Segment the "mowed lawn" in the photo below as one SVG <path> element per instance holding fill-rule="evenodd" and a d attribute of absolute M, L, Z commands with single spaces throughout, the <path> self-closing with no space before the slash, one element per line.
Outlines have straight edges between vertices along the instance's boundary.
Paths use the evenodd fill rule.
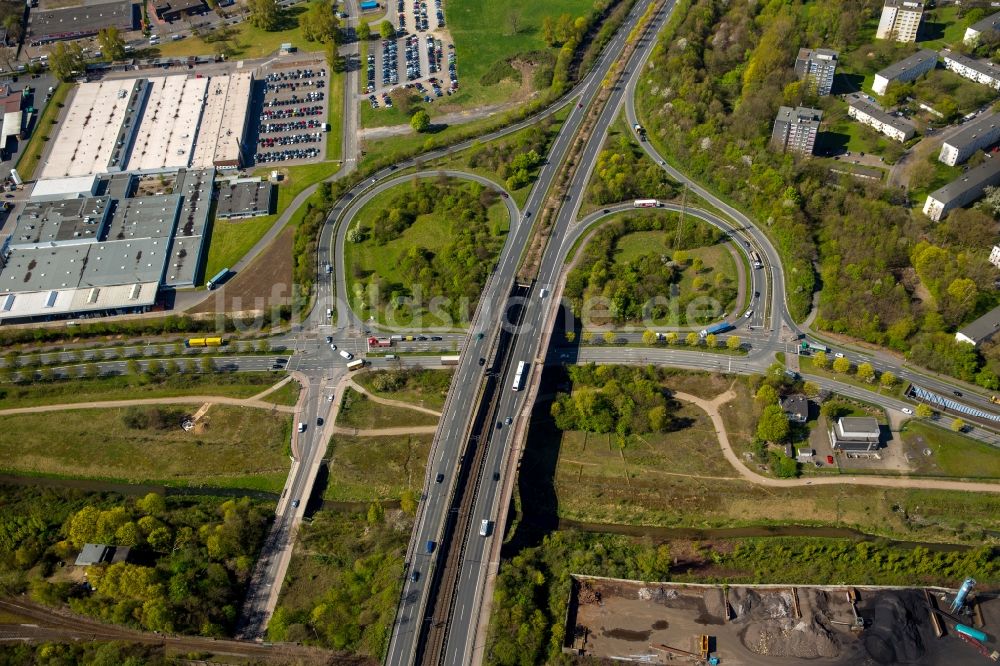
<path fill-rule="evenodd" d="M 182 417 L 195 411 L 197 406 L 166 405 L 158 408 L 164 416 L 162 428 L 133 429 L 126 425 L 126 409 L 95 409 L 5 416 L 0 438 L 0 468 L 7 472 L 136 482 L 153 482 L 171 485 L 206 485 L 280 491 L 288 470 L 287 441 L 290 435 L 291 416 L 259 409 L 213 405 L 192 431 L 186 433 L 180 426 Z"/>
<path fill-rule="evenodd" d="M 323 45 L 317 42 L 309 42 L 304 39 L 298 24 L 298 15 L 306 10 L 305 4 L 283 10 L 279 30 L 270 32 L 259 29 L 244 21 L 233 27 L 231 35 L 227 41 L 233 49 L 231 60 L 242 58 L 259 58 L 277 52 L 283 43 L 289 43 L 303 51 L 322 50 Z M 198 37 L 189 36 L 181 40 L 168 42 L 147 50 L 160 57 L 175 57 L 216 54 L 216 43 L 209 43 Z"/>
<path fill-rule="evenodd" d="M 480 80 L 493 64 L 517 54 L 538 50 L 550 50 L 542 38 L 541 26 L 544 16 L 556 18 L 566 12 L 575 18 L 588 12 L 593 4 L 588 0 L 507 0 L 503 2 L 485 2 L 481 0 L 452 0 L 445 5 L 446 24 L 455 44 L 460 91 L 449 99 L 449 104 L 483 104 L 507 101 L 521 85 L 508 80 L 496 85 L 483 86 Z M 518 17 L 518 30 L 515 35 L 511 29 L 511 15 Z"/>
<path fill-rule="evenodd" d="M 340 501 L 374 501 L 399 498 L 405 490 L 419 490 L 424 482 L 425 466 L 433 436 L 428 434 L 372 437 L 358 437 L 335 435 L 330 442 L 328 453 L 331 459 L 329 466 L 329 481 L 323 496 L 325 500 Z"/>
<path fill-rule="evenodd" d="M 910 420 L 900 434 L 903 442 L 916 464 L 917 473 L 922 474 L 972 478 L 991 478 L 1000 479 L 1000 450 L 987 444 L 973 440 L 963 435 L 955 433 L 915 420 Z M 931 450 L 931 456 L 923 455 L 926 448 Z"/>
<path fill-rule="evenodd" d="M 349 388 L 345 392 L 338 414 L 336 425 L 344 427 L 354 427 L 362 430 L 373 429 L 418 426 L 432 426 L 437 424 L 438 418 L 430 414 L 405 408 L 377 403 L 353 389 Z"/>

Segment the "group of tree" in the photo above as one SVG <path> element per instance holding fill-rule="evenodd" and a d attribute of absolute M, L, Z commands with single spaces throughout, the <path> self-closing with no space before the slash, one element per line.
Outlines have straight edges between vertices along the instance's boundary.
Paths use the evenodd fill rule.
<path fill-rule="evenodd" d="M 60 642 L 20 643 L 5 646 L 0 652 L 0 666 L 24 666 L 28 664 L 42 666 L 177 666 L 188 662 L 180 658 L 166 656 L 164 647 L 158 645 L 113 641 Z"/>
<path fill-rule="evenodd" d="M 595 433 L 615 433 L 620 446 L 626 446 L 629 435 L 666 431 L 678 425 L 674 415 L 676 408 L 663 385 L 659 370 L 652 366 L 642 368 L 590 364 L 568 368 L 572 389 L 569 393 L 558 393 L 550 409 L 556 427 L 563 431 L 577 430 Z"/>
<path fill-rule="evenodd" d="M 352 229 L 350 239 L 357 243 L 369 242 L 377 246 L 383 246 L 399 237 L 416 222 L 419 216 L 431 215 L 445 222 L 447 240 L 444 246 L 433 251 L 419 244 L 419 239 L 400 254 L 397 263 L 401 281 L 394 283 L 375 273 L 366 274 L 359 264 L 354 265 L 355 276 L 367 278 L 367 290 L 377 294 L 380 306 L 403 307 L 419 288 L 421 300 L 426 302 L 436 297 L 447 300 L 441 307 L 458 321 L 463 317 L 463 300 L 475 303 L 502 245 L 503 235 L 500 228 L 490 223 L 488 210 L 498 199 L 495 192 L 477 183 L 460 184 L 449 181 L 439 182 L 422 179 L 414 181 L 413 187 L 402 191 L 392 197 L 382 210 L 376 223 Z"/>
<path fill-rule="evenodd" d="M 526 186 L 531 182 L 543 162 L 543 156 L 547 154 L 552 141 L 557 133 L 555 123 L 550 115 L 538 123 L 508 138 L 475 148 L 471 151 L 467 163 L 470 168 L 486 168 L 493 171 L 506 182 L 507 188 L 513 191 Z"/>
<path fill-rule="evenodd" d="M 659 322 L 667 320 L 670 325 L 688 324 L 689 305 L 700 299 L 707 297 L 726 307 L 735 299 L 736 291 L 733 281 L 721 270 L 708 279 L 709 268 L 698 257 L 691 257 L 688 249 L 714 244 L 721 240 L 721 233 L 713 227 L 688 216 L 679 225 L 676 214 L 655 216 L 625 216 L 601 227 L 587 242 L 576 265 L 567 278 L 564 295 L 569 301 L 575 315 L 604 316 L 617 323 L 640 321 L 647 318 Z M 665 246 L 675 248 L 669 255 L 651 251 L 629 260 L 616 259 L 618 242 L 630 233 L 653 231 L 661 233 Z M 684 272 L 692 272 L 691 288 L 674 297 L 672 291 Z M 716 310 L 702 312 L 700 308 L 696 308 L 695 317 L 704 316 L 706 321 L 719 314 Z M 601 298 L 607 305 L 606 310 L 600 308 Z"/>
<path fill-rule="evenodd" d="M 299 25 L 304 39 L 332 45 L 335 53 L 336 46 L 342 41 L 341 22 L 334 11 L 332 3 L 321 0 L 312 0 L 305 11 L 299 15 Z"/>
<path fill-rule="evenodd" d="M 408 503 L 403 496 L 404 513 L 387 511 L 378 503 L 371 504 L 366 511 L 351 510 L 318 512 L 311 523 L 302 527 L 299 536 L 304 550 L 313 561 L 307 565 L 310 571 L 322 571 L 323 586 L 311 585 L 306 579 L 285 583 L 293 588 L 303 584 L 305 588 L 283 598 L 268 625 L 268 636 L 271 640 L 301 642 L 363 655 L 375 660 L 382 660 L 386 651 L 404 574 L 404 560 L 415 501 Z M 425 576 L 431 574 L 414 561 L 413 568 Z"/>
<path fill-rule="evenodd" d="M 281 22 L 282 12 L 281 8 L 277 0 L 247 0 L 248 15 L 247 20 L 253 26 L 265 31 L 274 31 L 278 30 Z"/>
<path fill-rule="evenodd" d="M 899 47 L 893 44 L 861 45 L 863 20 L 870 12 L 862 0 L 846 0 L 834 9 L 770 3 L 736 4 L 718 0 L 695 0 L 677 8 L 638 88 L 639 115 L 653 141 L 686 167 L 685 171 L 735 200 L 768 231 L 782 257 L 791 314 L 801 318 L 809 311 L 815 286 L 822 284 L 815 326 L 909 353 L 913 361 L 965 378 L 977 378 L 985 363 L 978 353 L 947 345 L 942 334 L 997 305 L 997 296 L 991 285 L 999 273 L 987 263 L 981 238 L 996 235 L 996 221 L 978 210 L 953 213 L 962 223 L 934 224 L 908 204 L 906 192 L 845 177 L 832 184 L 828 166 L 771 150 L 768 145 L 775 113 L 780 105 L 813 102 L 803 98 L 793 66 L 799 47 L 835 47 L 866 70 L 898 59 Z M 983 381 L 995 379 L 992 368 Z"/>
<path fill-rule="evenodd" d="M 589 27 L 587 19 L 583 16 L 575 18 L 566 12 L 557 17 L 547 16 L 543 17 L 541 28 L 542 38 L 549 47 L 559 47 L 568 42 L 581 40 Z"/>
<path fill-rule="evenodd" d="M 86 68 L 86 60 L 80 43 L 75 41 L 69 43 L 60 41 L 49 51 L 49 68 L 52 74 L 61 81 L 67 82 L 75 79 L 83 74 Z"/>
<path fill-rule="evenodd" d="M 73 610 L 102 620 L 150 630 L 222 636 L 233 629 L 246 582 L 266 532 L 270 512 L 258 502 L 246 498 L 223 501 L 212 498 L 166 498 L 153 492 L 136 500 L 64 490 L 0 487 L 0 497 L 6 510 L 0 522 L 0 588 L 7 594 L 28 591 L 36 601 L 55 605 L 68 603 Z M 71 562 L 87 542 L 131 547 L 134 561 L 88 566 L 87 573 L 88 587 L 47 578 L 64 562 Z"/>
<path fill-rule="evenodd" d="M 608 141 L 612 146 L 600 152 L 588 190 L 588 195 L 596 204 L 603 205 L 621 202 L 637 198 L 671 198 L 677 193 L 677 184 L 668 177 L 662 168 L 652 162 L 625 133 L 615 142 Z"/>

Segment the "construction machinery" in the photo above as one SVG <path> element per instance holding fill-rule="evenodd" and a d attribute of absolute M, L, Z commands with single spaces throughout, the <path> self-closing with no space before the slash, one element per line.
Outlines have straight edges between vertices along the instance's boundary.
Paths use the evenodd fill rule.
<path fill-rule="evenodd" d="M 691 663 L 700 664 L 707 664 L 710 666 L 716 666 L 720 663 L 718 657 L 711 656 L 709 651 L 710 639 L 708 635 L 700 635 L 698 638 L 698 652 L 693 652 L 673 647 L 663 644 L 650 644 L 650 649 L 661 651 L 674 656 L 685 657 L 691 660 Z"/>
<path fill-rule="evenodd" d="M 963 583 L 951 605 L 950 611 L 954 614 L 959 613 L 963 608 L 969 593 L 973 589 L 977 582 L 972 578 L 967 578 Z"/>
<path fill-rule="evenodd" d="M 980 641 L 966 633 L 964 633 L 959 630 L 958 637 L 975 649 L 984 657 L 994 662 L 1000 661 L 1000 652 L 996 651 L 991 651 Z"/>

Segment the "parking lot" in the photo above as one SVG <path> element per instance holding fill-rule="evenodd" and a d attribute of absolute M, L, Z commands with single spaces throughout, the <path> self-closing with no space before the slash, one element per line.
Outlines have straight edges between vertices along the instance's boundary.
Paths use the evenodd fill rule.
<path fill-rule="evenodd" d="M 259 105 L 258 122 L 250 142 L 256 145 L 254 163 L 258 165 L 272 164 L 291 165 L 305 162 L 322 160 L 325 156 L 329 95 L 329 76 L 324 59 L 318 58 L 305 61 L 275 63 L 261 70 L 260 77 L 263 84 L 263 94 Z"/>
<path fill-rule="evenodd" d="M 391 93 L 400 88 L 411 89 L 427 103 L 452 94 L 459 86 L 455 49 L 445 28 L 444 12 L 441 0 L 432 0 L 435 8 L 429 9 L 426 0 L 397 0 L 397 11 L 394 22 L 401 35 L 397 38 L 381 41 L 370 49 L 366 64 L 366 88 L 364 94 L 372 108 L 392 107 Z"/>

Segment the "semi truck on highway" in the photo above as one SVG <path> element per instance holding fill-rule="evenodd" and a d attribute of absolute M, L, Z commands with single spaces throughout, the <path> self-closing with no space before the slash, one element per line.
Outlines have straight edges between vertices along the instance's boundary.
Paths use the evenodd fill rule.
<path fill-rule="evenodd" d="M 213 347 L 222 346 L 225 340 L 221 337 L 204 337 L 202 338 L 190 338 L 185 340 L 185 348 Z"/>
<path fill-rule="evenodd" d="M 635 199 L 633 205 L 636 208 L 642 208 L 659 207 L 659 202 L 655 199 Z"/>
<path fill-rule="evenodd" d="M 223 268 L 209 280 L 206 284 L 207 290 L 213 290 L 217 286 L 229 275 L 230 269 L 228 268 Z"/>
<path fill-rule="evenodd" d="M 704 339 L 710 334 L 718 334 L 734 329 L 733 325 L 727 322 L 720 322 L 722 323 L 715 324 L 703 330 L 699 333 L 699 336 Z"/>
<path fill-rule="evenodd" d="M 512 387 L 512 390 L 516 392 L 522 389 L 528 365 L 525 361 L 519 361 L 517 367 Z"/>
<path fill-rule="evenodd" d="M 374 337 L 369 337 L 367 341 L 369 348 L 386 348 L 391 346 L 392 342 L 391 338 L 387 337 L 380 338 L 372 336 Z"/>
<path fill-rule="evenodd" d="M 829 348 L 824 345 L 810 341 L 803 341 L 800 346 L 800 353 L 819 352 L 821 351 L 825 353 L 829 353 Z"/>

